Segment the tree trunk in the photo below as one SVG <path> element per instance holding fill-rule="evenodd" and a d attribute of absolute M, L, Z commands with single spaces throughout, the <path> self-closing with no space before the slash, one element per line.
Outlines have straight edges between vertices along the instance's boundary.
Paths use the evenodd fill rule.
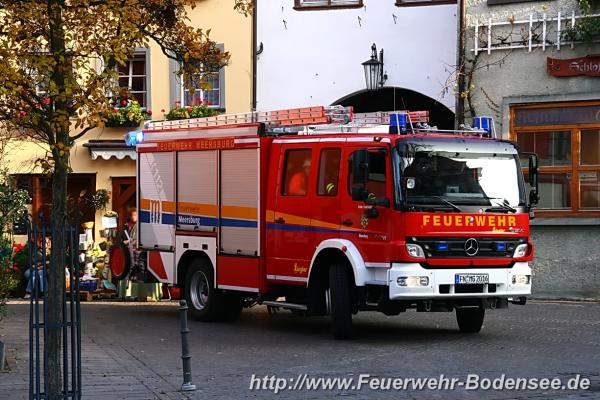
<path fill-rule="evenodd" d="M 64 320 L 63 307 L 65 286 L 66 242 L 65 228 L 66 221 L 67 181 L 69 166 L 69 133 L 70 125 L 68 108 L 70 92 L 67 87 L 70 83 L 68 78 L 72 76 L 71 66 L 67 57 L 62 16 L 63 0 L 48 0 L 50 49 L 56 66 L 50 78 L 51 86 L 56 87 L 55 107 L 51 117 L 50 125 L 53 129 L 49 136 L 54 164 L 52 188 L 52 220 L 53 230 L 51 264 L 48 270 L 47 306 L 48 314 L 46 323 L 48 334 L 44 344 L 47 350 L 47 377 L 48 381 L 47 390 L 47 398 L 53 400 L 62 398 L 63 386 L 62 377 L 63 367 L 61 362 L 62 348 L 62 333 L 61 326 Z"/>
<path fill-rule="evenodd" d="M 48 353 L 48 391 L 49 399 L 59 399 L 62 395 L 62 365 L 61 361 L 62 347 L 62 334 L 61 325 L 63 321 L 63 302 L 65 286 L 65 259 L 66 252 L 65 221 L 67 190 L 67 171 L 63 163 L 57 163 L 54 171 L 52 185 L 53 192 L 52 209 L 52 221 L 53 229 L 51 263 L 47 271 L 48 281 L 47 295 L 48 309 L 48 319 L 47 323 L 48 335 L 46 342 Z"/>

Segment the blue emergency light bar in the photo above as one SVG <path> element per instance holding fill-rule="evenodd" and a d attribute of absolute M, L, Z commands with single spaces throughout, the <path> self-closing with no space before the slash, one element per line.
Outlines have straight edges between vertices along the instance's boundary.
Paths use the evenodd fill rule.
<path fill-rule="evenodd" d="M 474 117 L 473 122 L 473 127 L 476 129 L 482 130 L 486 132 L 485 137 L 490 137 L 490 138 L 494 136 L 494 121 L 492 117 L 480 116 L 482 117 Z"/>
<path fill-rule="evenodd" d="M 392 113 L 390 115 L 390 119 L 389 126 L 390 124 L 389 133 L 392 134 L 407 134 L 408 116 L 406 113 Z"/>
<path fill-rule="evenodd" d="M 137 131 L 132 131 L 128 132 L 125 136 L 125 141 L 128 146 L 134 146 L 142 142 L 143 142 L 144 137 L 143 132 L 142 130 L 135 130 Z"/>

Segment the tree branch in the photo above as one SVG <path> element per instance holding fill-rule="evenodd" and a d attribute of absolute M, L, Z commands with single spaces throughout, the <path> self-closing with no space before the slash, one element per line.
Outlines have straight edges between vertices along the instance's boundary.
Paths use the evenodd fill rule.
<path fill-rule="evenodd" d="M 80 138 L 86 134 L 86 133 L 95 128 L 97 128 L 94 126 L 88 126 L 80 131 L 80 132 L 74 135 L 70 136 L 69 137 L 69 141 L 73 142 L 74 141 Z"/>

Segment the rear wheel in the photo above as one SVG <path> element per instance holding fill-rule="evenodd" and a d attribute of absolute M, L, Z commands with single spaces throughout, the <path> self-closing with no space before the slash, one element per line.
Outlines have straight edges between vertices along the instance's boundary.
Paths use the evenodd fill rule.
<path fill-rule="evenodd" d="M 186 276 L 185 295 L 192 317 L 200 321 L 211 322 L 219 320 L 232 320 L 239 316 L 243 306 L 243 296 L 233 293 L 226 294 L 215 288 L 213 269 L 205 260 L 197 259 L 190 264 Z"/>
<path fill-rule="evenodd" d="M 349 275 L 344 265 L 340 264 L 333 264 L 329 270 L 330 299 L 331 327 L 334 338 L 340 340 L 347 339 L 352 336 L 352 323 L 351 284 Z"/>
<path fill-rule="evenodd" d="M 195 259 L 189 267 L 186 275 L 185 296 L 192 317 L 201 321 L 217 321 L 218 313 L 219 294 L 214 286 L 213 270 L 206 262 L 200 259 Z"/>
<path fill-rule="evenodd" d="M 481 329 L 483 324 L 485 313 L 485 308 L 456 308 L 456 314 L 457 320 L 460 331 L 464 333 L 478 333 Z"/>
<path fill-rule="evenodd" d="M 238 318 L 242 311 L 244 302 L 244 298 L 242 295 L 235 293 L 221 293 L 222 302 L 220 306 L 219 318 L 222 320 L 229 321 L 234 320 Z"/>

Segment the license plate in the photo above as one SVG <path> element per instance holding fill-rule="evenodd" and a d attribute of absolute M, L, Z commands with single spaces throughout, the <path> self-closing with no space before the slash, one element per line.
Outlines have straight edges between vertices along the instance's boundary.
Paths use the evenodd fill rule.
<path fill-rule="evenodd" d="M 485 284 L 489 283 L 489 274 L 455 274 L 455 284 L 459 285 L 462 284 Z"/>

